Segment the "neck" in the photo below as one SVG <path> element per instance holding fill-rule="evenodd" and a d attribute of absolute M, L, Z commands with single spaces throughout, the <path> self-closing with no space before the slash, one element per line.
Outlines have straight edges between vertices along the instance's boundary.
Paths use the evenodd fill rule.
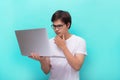
<path fill-rule="evenodd" d="M 71 37 L 71 34 L 69 33 L 67 33 L 64 35 L 65 39 L 66 40 Z"/>

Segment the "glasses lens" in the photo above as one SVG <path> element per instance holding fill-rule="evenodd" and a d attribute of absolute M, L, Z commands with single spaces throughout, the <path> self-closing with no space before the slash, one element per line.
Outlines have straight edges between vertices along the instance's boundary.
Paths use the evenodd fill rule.
<path fill-rule="evenodd" d="M 60 29 L 62 28 L 64 24 L 54 25 L 54 24 L 50 26 L 54 29 L 57 29 L 55 28 Z"/>

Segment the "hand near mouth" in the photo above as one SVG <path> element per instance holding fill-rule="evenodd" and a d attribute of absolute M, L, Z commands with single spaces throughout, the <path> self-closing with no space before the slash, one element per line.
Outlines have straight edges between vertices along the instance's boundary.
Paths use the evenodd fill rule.
<path fill-rule="evenodd" d="M 61 36 L 61 37 L 57 35 L 54 40 L 56 45 L 60 48 L 63 49 L 64 49 L 65 46 L 66 48 L 65 39 L 64 35 Z"/>

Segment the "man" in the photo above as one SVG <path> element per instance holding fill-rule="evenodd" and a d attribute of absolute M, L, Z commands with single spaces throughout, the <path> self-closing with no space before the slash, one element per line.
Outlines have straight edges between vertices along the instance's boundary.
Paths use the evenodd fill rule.
<path fill-rule="evenodd" d="M 55 58 L 50 57 L 52 58 L 46 57 L 42 57 L 38 56 L 33 53 L 30 57 L 39 61 L 40 61 L 42 70 L 43 70 L 45 74 L 46 72 L 46 74 L 50 72 L 50 79 L 48 80 L 79 80 L 79 71 L 84 61 L 84 58 L 87 53 L 86 52 L 86 44 L 84 39 L 75 35 L 71 34 L 68 30 L 70 29 L 71 25 L 71 18 L 70 14 L 66 11 L 59 10 L 55 12 L 52 17 L 51 20 L 53 22 L 52 27 L 54 30 L 56 34 L 56 37 L 55 37 L 51 39 L 50 40 L 50 44 L 52 53 L 55 54 L 60 55 L 58 56 L 63 55 L 65 56 L 65 58 L 61 58 L 53 57 Z"/>

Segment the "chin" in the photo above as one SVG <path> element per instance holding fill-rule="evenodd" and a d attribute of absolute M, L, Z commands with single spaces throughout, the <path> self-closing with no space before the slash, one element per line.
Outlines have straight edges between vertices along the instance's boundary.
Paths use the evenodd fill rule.
<path fill-rule="evenodd" d="M 62 37 L 62 34 L 56 34 L 61 37 Z"/>

